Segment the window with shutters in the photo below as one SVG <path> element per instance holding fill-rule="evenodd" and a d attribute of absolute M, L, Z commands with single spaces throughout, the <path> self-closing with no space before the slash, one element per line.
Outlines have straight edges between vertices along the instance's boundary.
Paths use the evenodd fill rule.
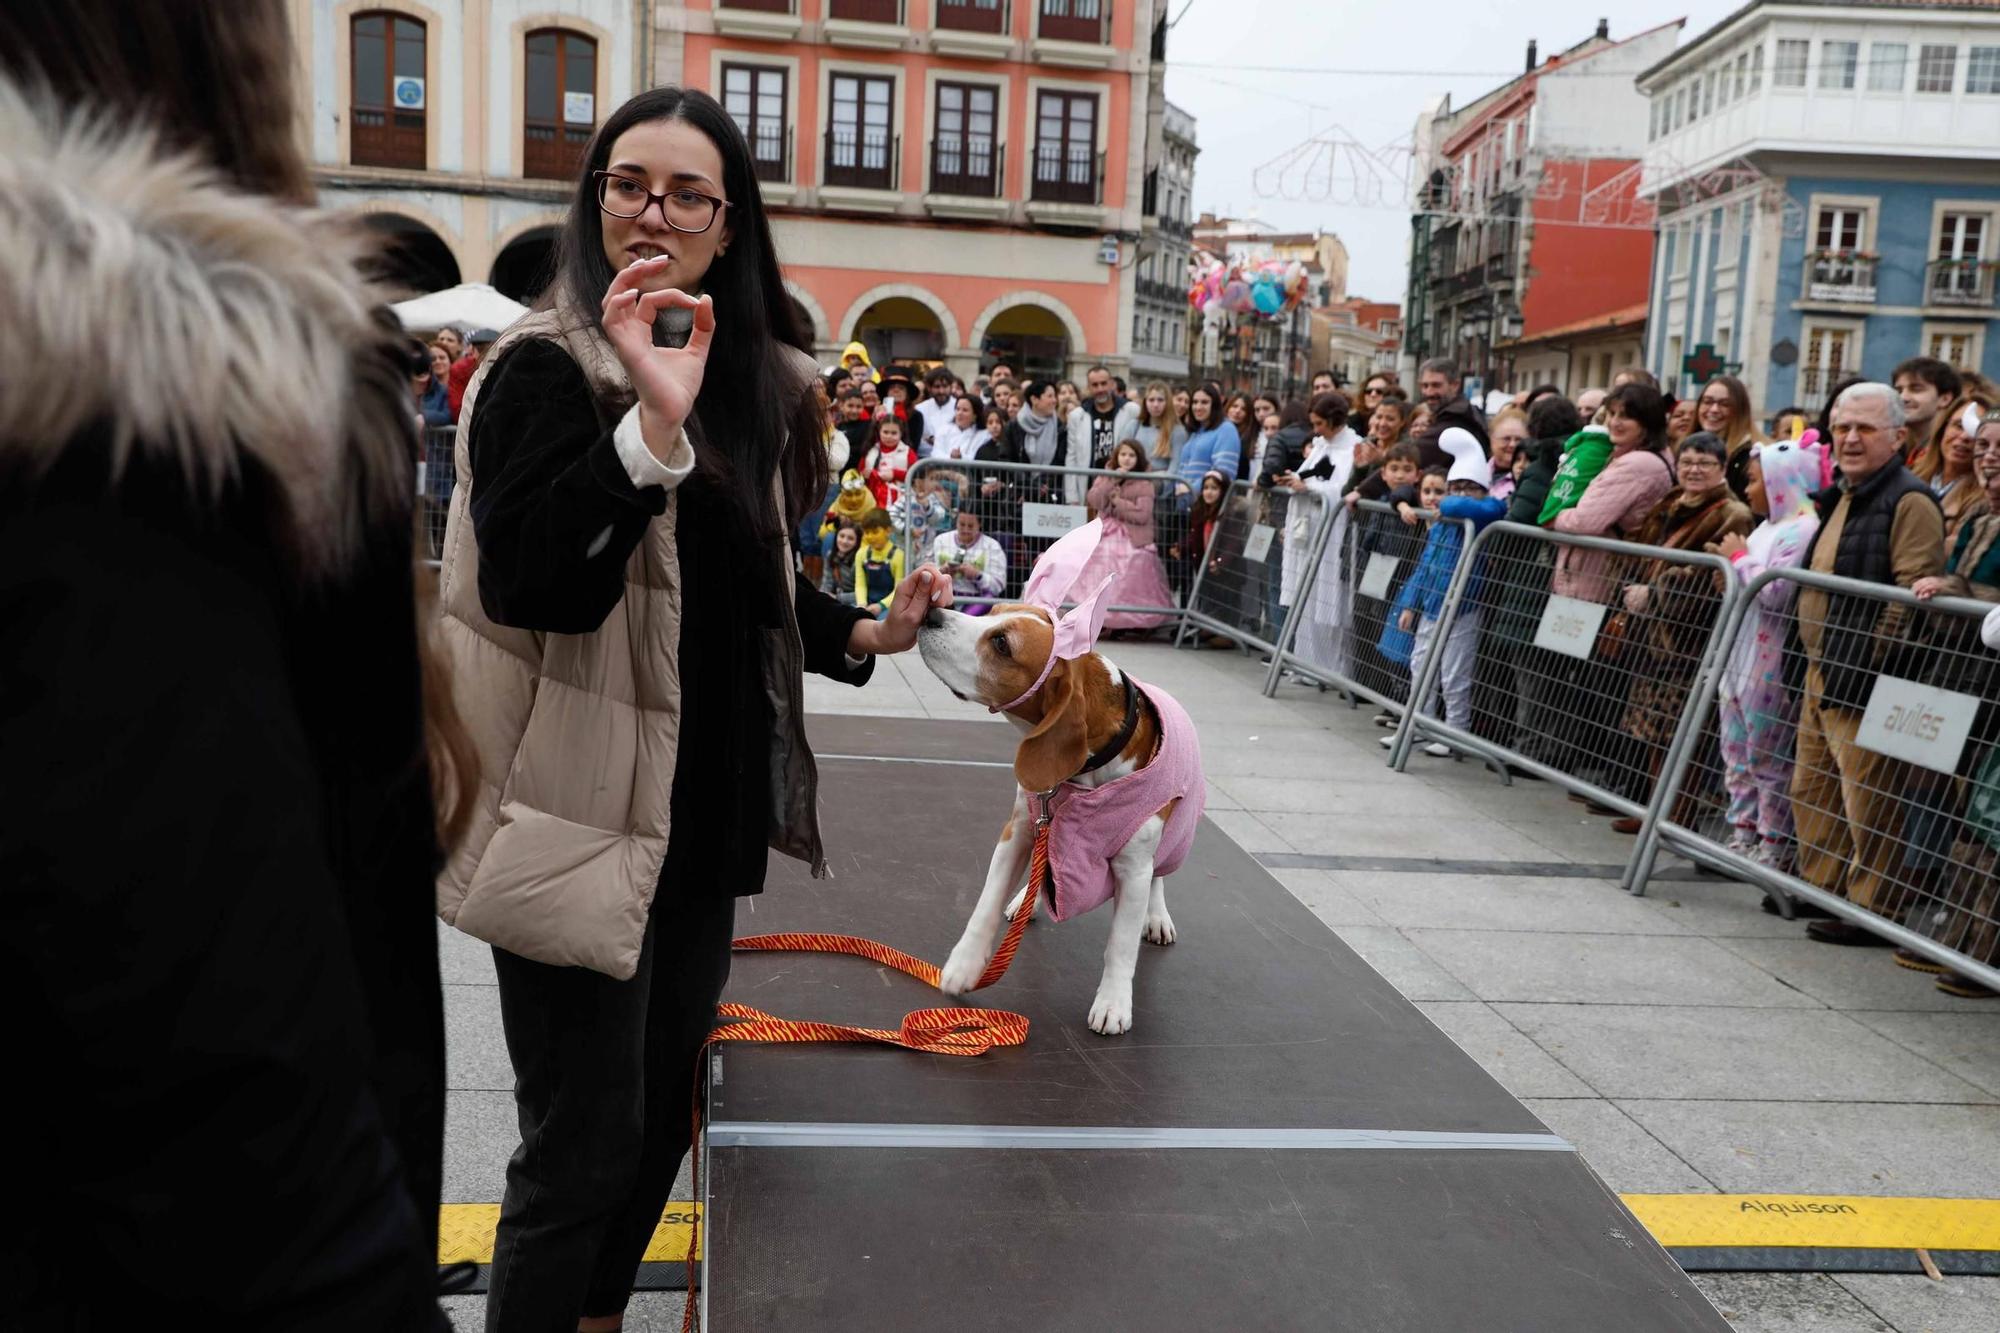
<path fill-rule="evenodd" d="M 1809 401 L 1821 401 L 1839 380 L 1858 364 L 1858 334 L 1854 327 L 1809 323 L 1804 328 L 1804 344 L 1799 364 L 1799 397 Z"/>
<path fill-rule="evenodd" d="M 1031 197 L 1041 201 L 1091 204 L 1098 202 L 1097 95 L 1043 90 L 1037 98 L 1036 147 Z"/>
<path fill-rule="evenodd" d="M 830 76 L 830 114 L 827 132 L 825 183 L 831 186 L 895 189 L 894 81 L 888 77 L 835 73 Z"/>
<path fill-rule="evenodd" d="M 356 15 L 350 21 L 351 69 L 350 156 L 354 165 L 425 169 L 427 145 L 426 24 L 399 14 L 377 11 Z"/>
<path fill-rule="evenodd" d="M 724 108 L 742 131 L 751 151 L 754 174 L 759 181 L 784 182 L 791 180 L 790 138 L 787 124 L 789 72 L 786 68 L 726 63 L 721 68 Z"/>
<path fill-rule="evenodd" d="M 580 172 L 584 151 L 596 126 L 597 110 L 595 103 L 597 44 L 594 39 L 569 30 L 545 29 L 529 33 L 525 41 L 523 171 L 525 177 L 545 179 L 571 179 Z"/>
<path fill-rule="evenodd" d="M 1923 344 L 1925 355 L 1942 360 L 1956 367 L 1973 370 L 1980 364 L 1981 344 L 1980 330 L 1973 328 L 1945 328 L 1926 326 Z"/>
<path fill-rule="evenodd" d="M 1934 259 L 1929 266 L 1926 288 L 1928 304 L 1989 307 L 1994 306 L 1995 272 L 1986 252 L 1995 217 L 1986 212 L 1946 212 L 1941 215 Z"/>
<path fill-rule="evenodd" d="M 937 83 L 932 152 L 931 190 L 937 193 L 983 198 L 998 198 L 1000 151 L 997 139 L 997 113 L 999 90 L 993 85 L 956 82 Z"/>

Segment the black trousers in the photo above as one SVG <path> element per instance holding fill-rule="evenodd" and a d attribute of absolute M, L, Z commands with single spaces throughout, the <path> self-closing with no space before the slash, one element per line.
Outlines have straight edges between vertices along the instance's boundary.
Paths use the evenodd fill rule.
<path fill-rule="evenodd" d="M 487 1333 L 573 1333 L 579 1318 L 617 1314 L 626 1306 L 639 1265 L 691 1142 L 696 1055 L 712 1026 L 729 970 L 735 899 L 720 895 L 709 876 L 671 875 L 652 905 L 636 974 L 625 982 L 579 967 L 550 966 L 495 948 L 504 1033 L 516 1077 L 515 1095 L 522 1142 L 510 1160 L 486 1303 Z"/>

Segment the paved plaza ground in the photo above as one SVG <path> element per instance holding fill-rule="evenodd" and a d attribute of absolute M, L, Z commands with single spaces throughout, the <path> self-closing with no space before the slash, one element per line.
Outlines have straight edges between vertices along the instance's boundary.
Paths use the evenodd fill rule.
<path fill-rule="evenodd" d="M 1199 725 L 1210 784 L 1209 816 L 1343 939 L 1623 1193 L 1763 1193 L 2000 1198 L 2000 1006 L 1944 996 L 1927 978 L 1892 966 L 1885 951 L 1824 947 L 1758 907 L 1759 894 L 1666 857 L 1646 898 L 1616 887 L 1631 842 L 1543 783 L 1504 785 L 1482 765 L 1413 755 L 1407 774 L 1389 772 L 1368 715 L 1332 695 L 1288 685 L 1271 701 L 1258 694 L 1264 670 L 1237 653 L 1112 644 L 1105 651 L 1140 677 L 1173 691 Z M 1770 1333 L 1991 1333 L 2000 1328 L 2000 1279 L 1890 1275 L 1702 1274 L 1695 1279 L 1739 1329 Z M 444 929 L 451 1077 L 446 1173 L 447 1202 L 495 1202 L 514 1137 L 509 1071 L 486 948 Z M 809 679 L 812 711 L 986 721 L 985 710 L 953 700 L 912 655 L 884 661 L 862 691 Z M 678 1294 L 642 1294 L 628 1312 L 628 1330 L 679 1328 Z M 480 1327 L 481 1297 L 450 1301 L 459 1328 Z"/>

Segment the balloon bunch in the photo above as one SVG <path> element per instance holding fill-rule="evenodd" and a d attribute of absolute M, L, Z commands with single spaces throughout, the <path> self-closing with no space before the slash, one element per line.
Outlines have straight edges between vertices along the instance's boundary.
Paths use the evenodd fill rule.
<path fill-rule="evenodd" d="M 1233 316 L 1254 316 L 1270 320 L 1295 309 L 1305 298 L 1310 284 L 1305 266 L 1297 261 L 1269 260 L 1248 264 L 1226 264 L 1212 259 L 1191 285 L 1188 298 L 1190 306 L 1209 318 L 1226 322 Z"/>

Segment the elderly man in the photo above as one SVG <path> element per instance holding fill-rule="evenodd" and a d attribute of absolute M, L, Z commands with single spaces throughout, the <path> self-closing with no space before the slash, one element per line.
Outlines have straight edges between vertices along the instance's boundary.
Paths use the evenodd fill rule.
<path fill-rule="evenodd" d="M 1907 608 L 1803 586 L 1797 597 L 1797 630 L 1807 666 L 1791 788 L 1801 878 L 1883 917 L 1895 919 L 1904 907 L 1889 874 L 1899 858 L 1907 764 L 1857 744 L 1857 731 L 1888 647 L 1899 639 Z M 1822 520 L 1805 562 L 1815 572 L 1905 588 L 1944 569 L 1943 512 L 1929 488 L 1902 461 L 1907 433 L 1902 400 L 1891 386 L 1869 381 L 1847 388 L 1836 401 L 1831 417 L 1832 442 L 1840 480 L 1815 498 Z M 1823 943 L 1887 944 L 1861 927 L 1839 919 L 1810 922 L 1807 934 Z"/>

